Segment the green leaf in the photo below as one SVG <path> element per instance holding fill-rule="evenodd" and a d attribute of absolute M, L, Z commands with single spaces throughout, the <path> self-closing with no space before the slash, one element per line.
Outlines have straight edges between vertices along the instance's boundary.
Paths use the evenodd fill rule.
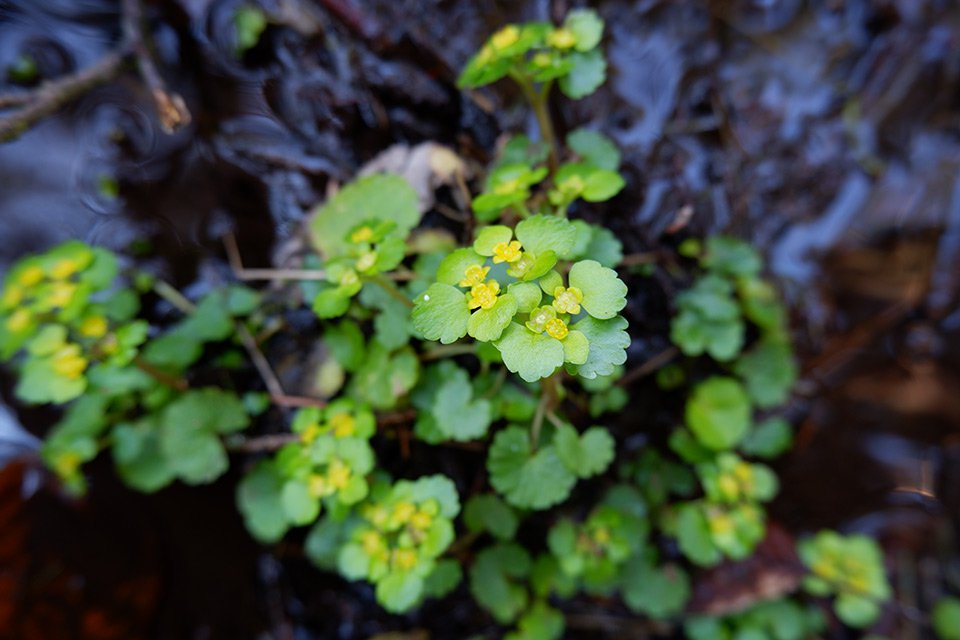
<path fill-rule="evenodd" d="M 456 285 L 464 278 L 466 270 L 471 266 L 482 265 L 486 259 L 471 248 L 462 248 L 454 251 L 447 256 L 440 264 L 437 271 L 436 278 L 438 282 L 449 285 Z"/>
<path fill-rule="evenodd" d="M 132 424 L 120 424 L 112 430 L 113 454 L 119 475 L 130 486 L 142 492 L 154 492 L 170 483 L 176 475 L 161 452 L 156 419 L 152 416 L 140 420 Z"/>
<path fill-rule="evenodd" d="M 506 541 L 513 539 L 519 524 L 518 518 L 512 508 L 508 505 L 498 496 L 494 494 L 481 494 L 468 499 L 464 509 L 464 522 L 469 530 L 473 532 L 481 532 L 486 531 L 498 539 Z"/>
<path fill-rule="evenodd" d="M 438 340 L 443 344 L 452 343 L 466 335 L 471 315 L 465 293 L 453 286 L 436 282 L 416 299 L 412 314 L 412 318 L 415 329 L 427 340 Z"/>
<path fill-rule="evenodd" d="M 517 282 L 507 286 L 507 293 L 513 296 L 517 302 L 517 312 L 522 313 L 528 313 L 540 305 L 542 298 L 542 291 L 538 284 L 530 282 Z"/>
<path fill-rule="evenodd" d="M 54 370 L 52 358 L 34 358 L 27 360 L 21 371 L 21 376 L 15 389 L 15 395 L 21 400 L 27 403 L 38 404 L 51 403 L 62 404 L 78 397 L 87 389 L 87 381 L 85 377 L 71 378 L 63 377 Z"/>
<path fill-rule="evenodd" d="M 552 296 L 557 287 L 563 286 L 563 277 L 556 271 L 549 271 L 540 278 L 539 284 L 543 292 Z"/>
<path fill-rule="evenodd" d="M 621 242 L 617 238 L 612 231 L 606 228 L 591 225 L 593 232 L 591 236 L 589 244 L 583 254 L 586 257 L 592 258 L 604 266 L 612 268 L 619 264 L 623 258 L 623 251 Z"/>
<path fill-rule="evenodd" d="M 636 556 L 627 566 L 623 573 L 625 580 L 623 588 L 623 597 L 625 602 L 633 611 L 647 615 L 655 619 L 662 619 L 671 617 L 681 613 L 690 595 L 690 583 L 687 574 L 678 566 L 670 564 L 660 568 L 650 566 L 646 560 Z"/>
<path fill-rule="evenodd" d="M 304 525 L 309 524 L 316 520 L 320 512 L 320 500 L 311 495 L 305 482 L 295 479 L 290 479 L 285 482 L 282 488 L 280 498 L 284 513 L 288 521 L 295 525 Z"/>
<path fill-rule="evenodd" d="M 390 174 L 377 174 L 360 178 L 344 187 L 324 205 L 315 211 L 309 225 L 310 237 L 315 247 L 328 259 L 344 254 L 353 246 L 345 236 L 359 223 L 366 220 L 389 221 L 396 225 L 390 235 L 405 239 L 411 230 L 419 224 L 421 217 L 417 193 L 403 177 Z"/>
<path fill-rule="evenodd" d="M 565 500 L 576 481 L 576 476 L 567 469 L 558 456 L 554 446 L 548 445 L 535 452 L 531 452 L 528 432 L 521 427 L 511 426 L 497 433 L 490 448 L 487 463 L 491 483 L 513 506 L 538 510 L 546 508 Z"/>
<path fill-rule="evenodd" d="M 538 334 L 516 323 L 510 323 L 495 345 L 500 352 L 505 365 L 511 372 L 516 373 L 527 382 L 534 382 L 550 375 L 564 362 L 564 349 L 561 342 L 544 333 Z"/>
<path fill-rule="evenodd" d="M 577 233 L 576 228 L 565 218 L 538 214 L 525 219 L 517 224 L 515 232 L 524 249 L 536 255 L 553 250 L 560 259 L 567 259 L 575 244 Z"/>
<path fill-rule="evenodd" d="M 881 610 L 879 605 L 871 599 L 849 593 L 840 593 L 834 604 L 834 609 L 840 619 L 849 626 L 857 628 L 863 628 L 874 622 L 880 614 Z"/>
<path fill-rule="evenodd" d="M 746 434 L 750 424 L 751 407 L 749 399 L 742 385 L 734 379 L 725 377 L 712 377 L 697 385 L 687 402 L 685 414 L 688 426 L 700 442 L 708 448 L 717 451 L 729 449 L 737 445 Z"/>
<path fill-rule="evenodd" d="M 489 401 L 484 399 L 472 400 L 473 391 L 465 372 L 461 369 L 456 369 L 457 375 L 451 377 L 440 386 L 435 397 L 432 413 L 439 431 L 448 438 L 457 441 L 466 441 L 484 437 L 491 422 L 492 409 Z"/>
<path fill-rule="evenodd" d="M 683 504 L 677 509 L 676 526 L 676 536 L 681 551 L 692 563 L 705 567 L 716 565 L 723 557 L 713 541 L 708 523 L 700 507 L 694 503 Z"/>
<path fill-rule="evenodd" d="M 749 456 L 767 459 L 776 458 L 788 450 L 792 445 L 793 439 L 792 428 L 789 422 L 781 417 L 770 417 L 752 428 L 740 444 L 739 448 L 745 454 Z"/>
<path fill-rule="evenodd" d="M 504 293 L 498 297 L 497 301 L 491 309 L 478 309 L 469 317 L 467 333 L 478 341 L 491 342 L 498 340 L 517 312 L 518 308 L 518 303 L 515 297 L 509 293 Z"/>
<path fill-rule="evenodd" d="M 599 320 L 588 316 L 570 327 L 571 332 L 576 331 L 582 332 L 586 336 L 589 343 L 589 352 L 587 361 L 575 369 L 579 376 L 589 379 L 612 374 L 618 366 L 626 363 L 626 350 L 630 343 L 630 338 L 625 330 L 629 324 L 622 316 L 617 316 L 608 320 Z"/>
<path fill-rule="evenodd" d="M 473 244 L 473 250 L 478 254 L 482 256 L 492 256 L 494 252 L 493 249 L 497 244 L 509 242 L 513 236 L 513 231 L 508 227 L 501 225 L 495 225 L 482 228 L 477 235 L 476 239 Z"/>
<path fill-rule="evenodd" d="M 940 640 L 960 640 L 960 599 L 948 596 L 940 599 L 934 606 L 931 617 L 931 622 L 934 630 Z"/>
<path fill-rule="evenodd" d="M 600 42 L 605 24 L 594 9 L 575 9 L 568 13 L 563 24 L 564 28 L 572 32 L 576 38 L 576 43 L 574 47 L 576 51 L 585 52 L 594 49 Z"/>
<path fill-rule="evenodd" d="M 558 427 L 554 437 L 554 443 L 558 456 L 566 468 L 581 478 L 586 478 L 603 473 L 614 459 L 615 449 L 615 443 L 608 430 L 602 427 L 591 427 L 581 435 L 572 426 L 565 424 Z"/>
<path fill-rule="evenodd" d="M 202 342 L 208 342 L 224 340 L 232 335 L 234 331 L 234 326 L 222 291 L 214 291 L 202 298 L 197 304 L 193 312 L 179 324 L 176 330 L 179 334 Z"/>
<path fill-rule="evenodd" d="M 234 316 L 245 316 L 250 314 L 260 305 L 260 294 L 251 288 L 239 285 L 229 285 L 224 292 L 226 299 L 226 307 L 229 313 Z"/>
<path fill-rule="evenodd" d="M 522 615 L 518 622 L 518 631 L 509 633 L 505 636 L 503 640 L 560 640 L 564 634 L 565 624 L 563 615 L 543 601 L 536 601 L 529 610 Z"/>
<path fill-rule="evenodd" d="M 304 550 L 308 558 L 316 565 L 324 570 L 337 571 L 340 550 L 349 543 L 350 535 L 359 522 L 357 516 L 349 516 L 345 519 L 338 520 L 329 515 L 320 519 L 310 530 L 304 544 Z M 277 517 L 275 513 L 272 517 Z"/>
<path fill-rule="evenodd" d="M 440 513 L 444 518 L 451 519 L 457 516 L 460 510 L 459 496 L 452 480 L 441 474 L 421 477 L 412 482 L 406 481 L 399 481 L 395 487 L 408 486 L 412 500 L 422 502 L 432 499 L 437 501 L 440 506 Z M 395 491 L 401 491 L 398 487 Z"/>
<path fill-rule="evenodd" d="M 502 624 L 509 624 L 526 608 L 528 599 L 527 589 L 514 581 L 526 578 L 529 574 L 531 566 L 530 558 L 525 549 L 515 544 L 500 544 L 483 550 L 476 556 L 476 560 L 470 570 L 470 588 L 478 604 L 491 613 L 496 620 Z"/>
<path fill-rule="evenodd" d="M 324 326 L 323 342 L 330 350 L 334 357 L 347 372 L 355 372 L 364 361 L 365 351 L 365 342 L 363 334 L 356 322 L 349 320 L 344 320 L 336 324 L 329 323 Z"/>
<path fill-rule="evenodd" d="M 256 46 L 263 32 L 267 26 L 267 18 L 263 11 L 256 7 L 247 5 L 242 5 L 235 10 L 233 22 L 236 36 L 236 51 L 239 56 Z"/>
<path fill-rule="evenodd" d="M 706 251 L 700 263 L 707 269 L 732 277 L 752 277 L 757 275 L 762 267 L 762 261 L 758 253 L 750 245 L 743 241 L 729 236 L 712 236 L 706 239 Z"/>
<path fill-rule="evenodd" d="M 604 267 L 594 260 L 584 260 L 574 264 L 570 271 L 569 276 L 570 285 L 581 290 L 583 294 L 582 307 L 592 316 L 601 320 L 615 317 L 626 305 L 626 299 L 627 287 L 618 277 L 614 270 Z"/>
<path fill-rule="evenodd" d="M 559 79 L 559 87 L 566 96 L 574 100 L 582 98 L 592 93 L 603 84 L 606 78 L 606 61 L 602 53 L 598 49 L 585 53 L 573 53 L 570 58 L 572 66 L 568 74 Z"/>
<path fill-rule="evenodd" d="M 352 297 L 343 287 L 329 287 L 321 290 L 316 296 L 311 307 L 319 319 L 329 319 L 341 316 L 348 310 Z"/>
<path fill-rule="evenodd" d="M 376 338 L 380 343 L 389 349 L 397 349 L 409 343 L 413 328 L 409 310 L 406 306 L 399 302 L 391 299 L 374 318 L 374 330 Z"/>
<path fill-rule="evenodd" d="M 618 170 L 621 158 L 618 147 L 606 136 L 596 131 L 583 128 L 579 128 L 569 133 L 566 139 L 567 146 L 585 161 L 599 168 L 614 171 Z"/>
<path fill-rule="evenodd" d="M 797 376 L 797 367 L 793 359 L 791 347 L 784 341 L 765 339 L 756 344 L 752 349 L 740 357 L 733 365 L 734 372 L 742 378 L 748 393 L 756 406 L 760 408 L 770 408 L 784 403 L 788 398 Z"/>
<path fill-rule="evenodd" d="M 589 355 L 589 342 L 586 336 L 582 332 L 573 330 L 569 332 L 562 342 L 564 353 L 564 362 L 576 365 L 581 365 L 587 362 Z"/>
<path fill-rule="evenodd" d="M 433 571 L 424 579 L 423 595 L 427 598 L 442 598 L 451 592 L 458 586 L 461 581 L 463 576 L 459 561 L 451 558 L 447 558 L 439 561 L 435 565 Z"/>
<path fill-rule="evenodd" d="M 247 528 L 256 539 L 264 543 L 274 542 L 280 539 L 288 528 L 286 511 L 281 501 L 282 479 L 271 462 L 261 462 L 238 483 L 236 498 L 239 510 L 243 516 Z"/>
<path fill-rule="evenodd" d="M 376 599 L 389 613 L 402 613 L 412 608 L 422 598 L 424 585 L 423 578 L 413 573 L 396 571 L 389 574 L 383 579 L 377 582 L 376 591 Z"/>

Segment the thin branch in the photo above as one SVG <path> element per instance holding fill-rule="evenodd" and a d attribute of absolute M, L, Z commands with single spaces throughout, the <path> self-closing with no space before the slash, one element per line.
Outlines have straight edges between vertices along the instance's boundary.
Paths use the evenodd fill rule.
<path fill-rule="evenodd" d="M 271 434 L 246 439 L 229 441 L 225 445 L 231 451 L 246 453 L 263 453 L 275 451 L 290 443 L 299 441 L 301 437 L 299 434 L 287 433 Z M 381 414 L 377 416 L 377 427 L 401 425 L 412 421 L 416 416 L 416 410 L 405 410 Z"/>
<path fill-rule="evenodd" d="M 626 386 L 656 371 L 670 362 L 678 355 L 679 351 L 676 347 L 670 347 L 655 355 L 639 366 L 629 371 L 619 380 L 615 384 L 618 386 Z"/>
<path fill-rule="evenodd" d="M 181 95 L 169 91 L 155 64 L 147 43 L 148 38 L 143 11 L 142 0 L 122 0 L 122 29 L 125 40 L 136 59 L 141 77 L 153 96 L 161 127 L 166 133 L 171 134 L 191 122 L 191 115 Z"/>
<path fill-rule="evenodd" d="M 109 53 L 96 63 L 73 74 L 45 82 L 36 89 L 24 95 L 29 97 L 23 98 L 12 96 L 4 97 L 5 103 L 0 106 L 24 105 L 21 109 L 0 119 L 0 144 L 17 138 L 40 120 L 54 113 L 67 104 L 96 86 L 104 83 L 115 77 L 123 66 L 127 53 L 123 50 Z"/>
<path fill-rule="evenodd" d="M 260 349 L 258 344 L 249 331 L 239 320 L 235 325 L 237 334 L 241 342 L 248 353 L 259 375 L 267 388 L 272 403 L 281 406 L 290 408 L 303 407 L 323 407 L 327 404 L 325 400 L 303 396 L 288 395 L 284 390 L 280 381 L 274 372 L 268 360 Z"/>
<path fill-rule="evenodd" d="M 244 267 L 235 236 L 232 232 L 228 232 L 222 238 L 230 265 L 234 275 L 239 280 L 245 281 L 274 280 L 303 280 L 310 281 L 323 280 L 327 277 L 324 270 L 272 269 L 257 268 L 251 269 Z"/>

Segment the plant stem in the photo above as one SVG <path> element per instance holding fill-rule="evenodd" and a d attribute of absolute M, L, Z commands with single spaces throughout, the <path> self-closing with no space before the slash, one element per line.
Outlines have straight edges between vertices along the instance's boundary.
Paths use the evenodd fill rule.
<path fill-rule="evenodd" d="M 174 287 L 162 280 L 158 280 L 154 282 L 153 289 L 155 293 L 186 315 L 192 314 L 196 309 L 195 305 Z"/>
<path fill-rule="evenodd" d="M 391 280 L 380 273 L 370 276 L 366 276 L 366 279 L 380 286 L 392 297 L 411 309 L 414 305 L 413 301 L 408 298 Z"/>
<path fill-rule="evenodd" d="M 189 386 L 187 381 L 181 377 L 173 375 L 158 369 L 138 356 L 132 361 L 136 367 L 160 383 L 182 392 L 188 390 Z"/>
<path fill-rule="evenodd" d="M 509 73 L 510 77 L 516 82 L 533 109 L 543 142 L 548 146 L 549 153 L 548 162 L 551 174 L 555 173 L 559 165 L 559 153 L 552 121 L 549 112 L 548 97 L 552 85 L 552 81 L 545 82 L 538 91 L 530 80 L 517 71 L 512 69 Z"/>

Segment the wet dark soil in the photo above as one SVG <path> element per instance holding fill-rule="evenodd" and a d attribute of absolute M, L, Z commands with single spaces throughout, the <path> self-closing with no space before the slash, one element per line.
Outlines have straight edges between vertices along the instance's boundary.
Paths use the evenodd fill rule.
<path fill-rule="evenodd" d="M 595 3 L 607 21 L 610 83 L 578 104 L 557 100 L 552 109 L 561 132 L 583 124 L 597 126 L 623 146 L 628 189 L 606 206 L 573 212 L 612 227 L 629 252 L 663 256 L 652 276 L 630 275 L 631 367 L 666 349 L 670 301 L 682 277 L 668 251 L 686 236 L 731 231 L 761 247 L 791 306 L 804 376 L 787 414 L 798 427 L 798 447 L 778 465 L 783 487 L 771 516 L 788 538 L 827 526 L 873 534 L 882 542 L 898 596 L 875 630 L 892 638 L 926 638 L 922 611 L 945 590 L 960 591 L 960 335 L 960 7 L 950 0 L 606 0 Z M 132 71 L 93 90 L 0 150 L 0 264 L 73 237 L 125 251 L 137 238 L 151 241 L 140 263 L 187 290 L 228 276 L 220 235 L 233 228 L 247 266 L 264 266 L 331 186 L 349 179 L 362 164 L 392 144 L 437 140 L 474 162 L 486 161 L 501 131 L 535 131 L 535 122 L 508 86 L 465 95 L 454 88 L 457 71 L 488 33 L 509 20 L 557 18 L 579 3 L 562 0 L 507 2 L 455 0 L 264 0 L 276 18 L 256 47 L 237 60 L 230 21 L 239 0 L 157 0 L 146 4 L 159 67 L 171 89 L 183 95 L 194 120 L 172 136 L 161 129 L 149 91 Z M 295 536 L 274 550 L 251 543 L 232 505 L 234 476 L 203 489 L 175 487 L 146 498 L 121 487 L 106 461 L 93 466 L 90 497 L 70 503 L 48 484 L 29 456 L 36 442 L 10 434 L 0 443 L 5 459 L 27 454 L 0 472 L 0 638 L 365 638 L 392 631 L 410 631 L 392 638 L 498 637 L 497 626 L 472 604 L 463 586 L 453 597 L 404 618 L 385 615 L 374 604 L 369 590 L 310 568 Z M 90 66 L 119 45 L 119 2 L 108 0 L 0 0 L 0 71 L 26 53 L 36 59 L 41 81 Z M 611 603 L 581 599 L 567 605 L 569 638 L 645 638 L 651 632 Z M 633 403 L 614 426 L 634 449 L 673 421 L 676 407 L 644 377 L 630 386 Z M 750 588 L 757 574 L 703 576 L 696 595 L 701 603 Z M 53 416 L 13 405 L 6 380 L 0 423 L 41 434 Z M 478 461 L 462 452 L 440 461 L 413 455 L 414 464 L 441 466 L 468 485 Z M 7 81 L 0 94 L 29 90 Z M 834 623 L 829 638 L 852 637 Z M 102 186 L 115 180 L 117 197 Z"/>

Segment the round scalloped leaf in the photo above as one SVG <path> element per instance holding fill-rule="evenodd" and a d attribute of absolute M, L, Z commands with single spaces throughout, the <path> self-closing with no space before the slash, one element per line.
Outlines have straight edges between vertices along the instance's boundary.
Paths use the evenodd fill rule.
<path fill-rule="evenodd" d="M 604 22 L 594 9 L 577 9 L 569 12 L 564 21 L 563 26 L 574 34 L 576 39 L 575 50 L 585 52 L 594 49 L 600 42 L 604 28 Z"/>
<path fill-rule="evenodd" d="M 696 503 L 688 503 L 680 506 L 677 511 L 676 522 L 676 535 L 680 550 L 694 564 L 705 567 L 716 565 L 722 558 L 722 554 L 713 541 L 708 523 L 702 511 Z"/>
<path fill-rule="evenodd" d="M 464 522 L 469 530 L 473 532 L 487 531 L 496 538 L 503 540 L 512 540 L 520 523 L 513 509 L 495 494 L 481 494 L 468 499 L 464 509 Z"/>
<path fill-rule="evenodd" d="M 516 227 L 516 236 L 520 241 L 524 249 L 536 255 L 553 250 L 560 259 L 568 259 L 570 253 L 574 247 L 577 235 L 576 229 L 567 219 L 554 216 L 549 216 L 538 214 L 522 220 Z"/>
<path fill-rule="evenodd" d="M 435 283 L 417 298 L 411 316 L 415 328 L 426 340 L 438 340 L 445 345 L 451 343 L 466 335 L 471 315 L 465 294 L 459 289 L 447 284 Z"/>
<path fill-rule="evenodd" d="M 606 136 L 596 131 L 583 128 L 578 128 L 567 135 L 567 146 L 585 161 L 599 168 L 614 171 L 619 168 L 621 157 L 618 147 Z"/>
<path fill-rule="evenodd" d="M 457 587 L 463 579 L 462 570 L 459 561 L 451 558 L 436 561 L 434 568 L 424 580 L 424 596 L 428 598 L 441 598 L 447 595 Z"/>
<path fill-rule="evenodd" d="M 421 218 L 417 193 L 405 179 L 396 174 L 377 174 L 360 178 L 344 187 L 325 204 L 316 210 L 309 225 L 311 242 L 327 258 L 343 254 L 352 246 L 346 237 L 348 233 L 359 222 L 372 219 L 392 222 L 397 224 L 392 233 L 403 239 L 418 224 Z"/>
<path fill-rule="evenodd" d="M 542 292 L 540 287 L 537 283 L 523 282 L 517 282 L 508 286 L 507 292 L 513 296 L 517 302 L 517 311 L 520 313 L 528 313 L 539 306 L 542 299 Z"/>
<path fill-rule="evenodd" d="M 834 609 L 840 619 L 849 626 L 857 628 L 863 628 L 873 623 L 880 614 L 881 610 L 879 604 L 869 598 L 845 592 L 838 595 L 834 604 Z"/>
<path fill-rule="evenodd" d="M 513 231 L 509 227 L 501 225 L 493 225 L 482 228 L 477 235 L 476 239 L 473 244 L 473 250 L 477 253 L 483 256 L 492 256 L 494 252 L 493 248 L 498 244 L 509 242 L 513 236 Z"/>
<path fill-rule="evenodd" d="M 494 346 L 499 350 L 505 366 L 512 372 L 516 373 L 527 382 L 534 382 L 550 375 L 564 362 L 564 349 L 561 342 L 544 333 L 535 333 L 516 323 L 510 323 Z"/>
<path fill-rule="evenodd" d="M 554 443 L 558 456 L 567 468 L 581 478 L 586 478 L 603 473 L 614 459 L 615 451 L 615 443 L 611 435 L 605 428 L 596 426 L 590 428 L 581 435 L 572 426 L 564 424 L 558 428 L 554 437 Z"/>
<path fill-rule="evenodd" d="M 749 429 L 751 418 L 751 406 L 749 398 L 742 385 L 733 378 L 716 376 L 703 381 L 695 387 L 687 402 L 685 412 L 686 422 L 701 444 L 715 451 L 731 449 L 741 441 Z"/>
<path fill-rule="evenodd" d="M 565 467 L 552 444 L 542 447 L 534 453 L 530 449 L 529 435 L 523 427 L 511 426 L 496 434 L 490 448 L 487 466 L 491 482 L 495 489 L 503 495 L 509 503 L 520 508 L 545 509 L 566 499 L 576 481 L 576 476 Z"/>
<path fill-rule="evenodd" d="M 564 353 L 564 362 L 576 365 L 581 365 L 586 363 L 589 356 L 590 346 L 587 338 L 581 331 L 571 330 L 562 342 Z"/>
<path fill-rule="evenodd" d="M 453 518 L 460 512 L 460 501 L 455 485 L 448 477 L 438 474 L 422 477 L 412 482 L 408 481 L 411 498 L 419 502 L 434 499 L 439 503 L 441 514 L 446 518 Z"/>
<path fill-rule="evenodd" d="M 606 78 L 606 61 L 602 53 L 598 50 L 593 50 L 585 53 L 573 53 L 570 57 L 572 65 L 567 75 L 559 79 L 559 85 L 562 92 L 568 97 L 575 100 L 582 98 L 592 93 L 603 84 Z"/>
<path fill-rule="evenodd" d="M 305 483 L 295 479 L 291 479 L 284 483 L 281 493 L 281 501 L 285 515 L 289 521 L 295 525 L 305 525 L 314 521 L 319 515 L 321 506 L 319 499 L 311 495 Z"/>
<path fill-rule="evenodd" d="M 630 343 L 630 338 L 625 330 L 628 325 L 626 319 L 619 315 L 608 320 L 601 320 L 588 316 L 570 327 L 571 332 L 576 331 L 582 332 L 587 338 L 589 345 L 589 351 L 587 360 L 576 368 L 576 372 L 579 376 L 589 379 L 612 374 L 618 366 L 626 362 L 626 350 Z"/>
<path fill-rule="evenodd" d="M 449 285 L 456 285 L 464 278 L 466 270 L 471 266 L 480 265 L 484 264 L 485 258 L 479 255 L 471 248 L 462 248 L 454 251 L 444 258 L 437 269 L 436 280 L 441 283 Z"/>
<path fill-rule="evenodd" d="M 403 613 L 415 605 L 422 597 L 424 582 L 420 576 L 407 572 L 392 572 L 376 584 L 376 600 L 388 611 L 392 613 Z"/>
<path fill-rule="evenodd" d="M 492 420 L 492 409 L 490 401 L 485 399 L 472 399 L 473 389 L 465 374 L 453 376 L 445 380 L 437 390 L 431 412 L 437 430 L 446 438 L 457 441 L 468 441 L 484 437 Z M 462 369 L 456 372 L 463 374 Z"/>
<path fill-rule="evenodd" d="M 518 309 L 518 303 L 515 297 L 508 292 L 498 297 L 496 304 L 491 309 L 477 309 L 469 318 L 467 331 L 470 336 L 482 342 L 492 342 L 499 339 L 504 330 L 516 314 Z"/>
<path fill-rule="evenodd" d="M 247 528 L 254 537 L 264 543 L 274 542 L 280 539 L 286 531 L 288 526 L 285 509 L 281 502 L 282 480 L 271 462 L 261 462 L 238 483 L 236 498 L 238 507 L 243 516 Z"/>
<path fill-rule="evenodd" d="M 581 304 L 588 314 L 599 319 L 611 319 L 626 306 L 627 287 L 619 278 L 614 270 L 604 267 L 598 262 L 594 260 L 584 260 L 574 264 L 569 273 L 570 286 L 580 289 L 584 295 Z"/>
<path fill-rule="evenodd" d="M 638 556 L 631 561 L 624 570 L 625 582 L 623 589 L 623 597 L 626 604 L 635 612 L 645 614 L 655 619 L 668 618 L 682 611 L 690 595 L 690 582 L 686 573 L 678 566 L 671 564 L 659 568 L 648 565 L 646 559 Z"/>
<path fill-rule="evenodd" d="M 556 270 L 551 270 L 542 276 L 539 281 L 539 284 L 543 292 L 552 296 L 556 288 L 563 285 L 563 278 Z"/>

